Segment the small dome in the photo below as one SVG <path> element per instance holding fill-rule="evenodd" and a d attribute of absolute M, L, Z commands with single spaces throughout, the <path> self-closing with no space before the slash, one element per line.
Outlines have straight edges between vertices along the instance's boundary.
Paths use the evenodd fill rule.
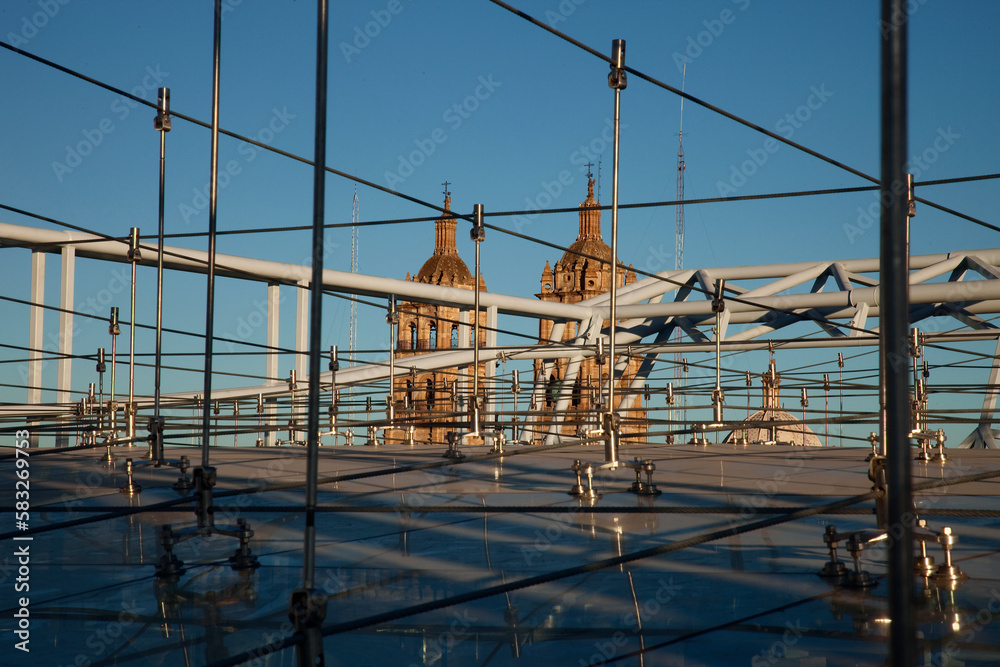
<path fill-rule="evenodd" d="M 425 262 L 417 274 L 415 280 L 419 282 L 435 284 L 451 284 L 457 282 L 467 283 L 470 287 L 474 284 L 471 272 L 466 264 L 457 254 L 451 253 L 434 254 Z"/>
<path fill-rule="evenodd" d="M 571 266 L 576 262 L 585 261 L 591 258 L 597 258 L 605 262 L 611 263 L 611 250 L 609 246 L 599 238 L 583 238 L 576 241 L 569 247 L 558 263 L 564 267 Z"/>
<path fill-rule="evenodd" d="M 471 289 L 476 285 L 471 272 L 466 264 L 457 253 L 456 238 L 456 217 L 444 216 L 435 222 L 435 245 L 433 254 L 423 265 L 413 279 L 416 282 L 438 285 L 454 286 Z M 450 214 L 450 193 L 445 191 L 444 211 Z M 480 277 L 480 289 L 485 290 L 485 283 Z"/>
<path fill-rule="evenodd" d="M 822 446 L 822 443 L 809 427 L 801 422 L 791 414 L 783 410 L 772 408 L 755 412 L 746 420 L 747 428 L 738 428 L 729 433 L 723 442 L 730 443 L 736 443 L 745 435 L 749 444 L 767 443 L 788 444 L 802 446 Z M 772 428 L 776 430 L 772 440 Z M 772 422 L 780 423 L 772 427 Z"/>

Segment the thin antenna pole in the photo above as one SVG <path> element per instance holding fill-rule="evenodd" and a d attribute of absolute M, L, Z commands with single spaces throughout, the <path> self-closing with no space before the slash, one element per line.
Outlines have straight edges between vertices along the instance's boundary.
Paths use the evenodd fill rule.
<path fill-rule="evenodd" d="M 685 98 L 681 97 L 680 104 L 680 125 L 679 134 L 682 144 L 683 130 L 683 104 Z M 685 88 L 686 76 L 686 62 L 685 62 L 682 69 L 682 83 L 681 92 L 683 93 Z"/>
<path fill-rule="evenodd" d="M 602 159 L 599 159 L 598 166 L 598 187 L 597 200 L 599 204 L 601 200 L 601 185 L 602 163 Z"/>

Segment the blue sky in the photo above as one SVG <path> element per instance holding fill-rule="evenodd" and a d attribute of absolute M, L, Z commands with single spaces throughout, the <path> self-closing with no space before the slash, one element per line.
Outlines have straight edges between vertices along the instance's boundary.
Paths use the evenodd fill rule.
<path fill-rule="evenodd" d="M 331 3 L 327 162 L 333 167 L 439 205 L 443 180 L 451 181 L 452 209 L 468 213 L 479 202 L 490 212 L 579 205 L 586 193 L 583 155 L 603 149 L 602 201 L 610 204 L 612 91 L 607 87 L 607 64 L 488 1 L 379 0 Z M 626 64 L 677 88 L 687 61 L 687 92 L 872 176 L 879 173 L 879 11 L 877 2 L 808 3 L 729 0 L 691 2 L 517 1 L 519 8 L 605 54 L 616 37 L 627 40 Z M 156 229 L 159 142 L 149 109 L 4 49 L 0 53 L 5 93 L 0 99 L 0 203 L 120 237 L 135 225 L 148 235 Z M 157 86 L 170 86 L 173 110 L 208 121 L 211 107 L 212 17 L 211 2 L 9 0 L 0 5 L 0 40 L 155 102 Z M 1000 20 L 998 3 L 914 0 L 910 26 L 910 146 L 919 182 L 997 172 L 1000 46 L 993 33 Z M 220 119 L 222 127 L 310 158 L 313 144 L 315 5 L 308 1 L 228 2 L 223 29 Z M 857 194 L 687 206 L 686 268 L 877 256 L 878 234 L 857 221 L 876 196 Z M 762 135 L 687 101 L 684 106 L 687 198 L 862 186 L 868 182 L 785 145 L 770 153 Z M 311 168 L 223 136 L 219 163 L 231 172 L 220 186 L 217 217 L 220 231 L 311 224 Z M 620 203 L 674 200 L 679 98 L 633 76 L 621 100 Z M 177 118 L 167 140 L 167 233 L 205 232 L 209 221 L 201 194 L 209 179 L 210 132 Z M 359 261 L 363 273 L 399 278 L 418 269 L 433 248 L 432 222 L 361 229 Z M 490 289 L 528 297 L 538 290 L 542 266 L 562 253 L 490 231 L 483 246 L 483 274 Z M 675 210 L 665 206 L 621 212 L 618 256 L 625 262 L 651 270 L 673 267 Z M 996 232 L 921 205 L 913 226 L 913 253 L 997 246 Z M 308 255 L 308 233 L 220 236 L 218 251 L 299 263 Z M 996 224 L 996 181 L 923 188 L 918 195 Z M 187 276 L 166 287 L 167 324 L 202 332 L 204 279 Z M 577 217 L 564 214 L 489 221 L 565 247 L 576 238 Z M 264 290 L 221 281 L 216 333 L 224 336 L 249 316 Z M 360 185 L 361 220 L 432 216 L 431 210 Z M 327 177 L 327 223 L 350 222 L 354 184 L 338 176 Z M 3 294 L 27 299 L 28 252 L 4 250 Z M 342 300 L 325 301 L 324 343 L 347 347 L 348 309 Z M 76 301 L 105 289 L 117 268 L 79 263 Z M 27 337 L 26 308 L 2 302 L 5 344 L 23 345 Z M 350 269 L 350 230 L 330 231 L 327 268 Z M 382 312 L 362 308 L 362 347 L 386 346 Z M 99 325 L 87 322 L 75 352 L 106 344 Z M 58 261 L 49 259 L 49 302 L 58 305 Z M 201 343 L 167 337 L 172 350 L 198 352 Z M 16 224 L 51 226 L 4 210 L 0 220 Z M 460 251 L 471 265 L 472 245 L 460 228 Z M 144 299 L 139 319 L 154 322 L 150 298 Z M 140 278 L 151 295 L 154 273 L 146 269 Z M 204 237 L 173 242 L 204 249 Z M 292 345 L 291 324 L 285 323 L 282 344 Z M 194 382 L 172 377 L 170 390 Z M 88 363 L 73 368 L 81 383 Z M 610 214 L 604 214 L 605 239 L 610 235 Z"/>

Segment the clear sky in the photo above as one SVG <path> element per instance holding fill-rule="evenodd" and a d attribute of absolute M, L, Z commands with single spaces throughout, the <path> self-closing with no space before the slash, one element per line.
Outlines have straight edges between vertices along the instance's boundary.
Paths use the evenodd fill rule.
<path fill-rule="evenodd" d="M 374 0 L 331 3 L 327 156 L 330 166 L 439 205 L 443 181 L 449 181 L 454 211 L 468 212 L 479 202 L 490 212 L 577 206 L 586 195 L 585 163 L 591 154 L 602 160 L 601 203 L 610 204 L 612 91 L 607 86 L 608 64 L 486 0 Z M 872 176 L 879 176 L 879 2 L 845 2 L 522 0 L 515 6 L 605 54 L 616 37 L 627 41 L 626 65 L 679 88 L 685 61 L 688 93 Z M 3 94 L 0 98 L 0 203 L 118 237 L 135 225 L 148 235 L 156 231 L 159 139 L 152 125 L 153 111 L 8 50 L 0 50 Z M 174 110 L 208 122 L 211 108 L 212 2 L 5 0 L 0 6 L 0 40 L 155 102 L 156 87 L 169 86 Z M 917 182 L 993 173 L 999 168 L 1000 3 L 983 1 L 914 0 L 910 25 L 910 146 Z M 311 159 L 313 144 L 315 4 L 305 0 L 227 1 L 222 41 L 220 122 L 222 127 Z M 686 268 L 878 256 L 878 234 L 858 221 L 874 193 L 687 206 Z M 766 137 L 691 102 L 683 104 L 687 199 L 862 186 L 867 181 L 788 146 L 766 151 Z M 218 229 L 222 231 L 311 224 L 311 167 L 222 136 Z M 620 203 L 674 200 L 680 98 L 632 76 L 621 98 Z M 167 140 L 167 233 L 205 232 L 210 131 L 176 118 Z M 433 249 L 432 222 L 360 229 L 360 271 L 397 279 L 417 270 Z M 562 252 L 490 231 L 481 250 L 488 289 L 527 297 L 538 291 L 541 268 Z M 642 270 L 673 268 L 675 209 L 662 206 L 621 212 L 618 256 Z M 999 246 L 996 232 L 922 205 L 913 226 L 913 253 Z M 220 237 L 217 251 L 301 263 L 308 255 L 308 232 Z M 995 224 L 999 223 L 996 180 L 923 188 L 918 195 Z M 204 278 L 179 277 L 165 289 L 167 325 L 203 332 Z M 576 238 L 576 214 L 490 219 L 495 224 L 566 247 Z M 221 281 L 216 334 L 232 334 L 265 292 Z M 362 221 L 434 215 L 428 208 L 359 185 Z M 4 295 L 27 299 L 28 252 L 4 249 L 0 265 Z M 354 183 L 331 175 L 327 182 L 327 223 L 350 223 Z M 118 267 L 80 264 L 76 305 L 106 289 Z M 348 305 L 332 298 L 325 301 L 324 343 L 347 347 Z M 0 302 L 4 344 L 26 344 L 27 308 Z M 383 312 L 362 308 L 360 348 L 386 347 Z M 350 270 L 350 229 L 329 232 L 326 267 Z M 75 353 L 106 344 L 99 325 L 87 322 Z M 58 261 L 49 263 L 49 302 L 58 305 Z M 0 221 L 48 227 L 52 225 L 2 210 Z M 168 337 L 171 350 L 197 352 L 201 343 Z M 471 265 L 471 243 L 460 225 L 459 250 Z M 154 322 L 150 290 L 138 319 Z M 204 249 L 205 237 L 171 242 Z M 154 272 L 141 271 L 145 291 L 152 289 Z M 282 344 L 292 345 L 290 324 L 284 324 Z M 91 374 L 89 362 L 74 374 Z"/>

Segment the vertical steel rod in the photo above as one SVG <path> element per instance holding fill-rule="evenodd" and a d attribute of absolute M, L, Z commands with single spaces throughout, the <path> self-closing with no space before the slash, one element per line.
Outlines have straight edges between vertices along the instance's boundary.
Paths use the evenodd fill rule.
<path fill-rule="evenodd" d="M 316 516 L 319 432 L 320 372 L 321 355 L 324 240 L 327 95 L 328 25 L 328 0 L 317 0 L 317 27 L 313 197 L 312 269 L 310 291 L 307 421 L 306 519 L 303 553 L 303 588 L 292 592 L 290 616 L 298 633 L 303 636 L 303 641 L 298 645 L 296 658 L 299 667 L 322 667 L 325 663 L 321 626 L 326 614 L 326 597 L 324 592 L 314 588 L 315 576 Z M 331 362 L 331 371 L 335 370 L 335 355 Z M 392 378 L 390 378 L 390 401 L 392 396 Z M 331 400 L 336 400 L 334 387 Z"/>
<path fill-rule="evenodd" d="M 155 348 L 154 375 L 154 416 L 159 416 L 161 391 L 161 351 L 162 335 L 163 273 L 164 215 L 165 149 L 165 132 L 160 131 L 160 138 L 159 203 L 158 218 L 158 253 L 157 276 L 156 317 Z"/>
<path fill-rule="evenodd" d="M 130 317 L 129 386 L 129 396 L 126 414 L 127 437 L 129 441 L 129 446 L 134 446 L 135 430 L 134 385 L 134 353 L 135 341 L 136 301 L 135 297 L 137 264 L 136 258 L 132 253 L 139 253 L 139 228 L 130 228 L 130 249 L 129 258 L 131 265 L 131 290 Z"/>
<path fill-rule="evenodd" d="M 158 95 L 157 127 L 160 136 L 159 163 L 158 239 L 156 314 L 154 377 L 154 407 L 153 418 L 159 418 L 160 412 L 162 359 L 161 355 L 162 337 L 163 278 L 164 258 L 163 254 L 164 242 L 165 173 L 165 135 L 170 130 L 169 107 L 169 88 L 160 88 Z M 162 449 L 157 446 L 157 461 L 162 461 L 163 455 Z M 162 435 L 157 436 L 162 443 Z"/>
<path fill-rule="evenodd" d="M 907 128 L 907 13 L 905 0 L 883 0 L 881 8 L 881 200 L 880 301 L 882 305 L 880 335 L 881 363 L 885 385 L 885 437 L 888 479 L 888 521 L 892 537 L 889 547 L 890 664 L 899 667 L 917 665 L 917 648 L 915 631 L 912 528 L 912 475 L 909 449 L 908 286 L 906 247 L 908 201 L 906 197 Z"/>
<path fill-rule="evenodd" d="M 614 389 L 616 360 L 615 353 L 616 319 L 617 265 L 618 202 L 619 162 L 619 140 L 620 94 L 625 85 L 624 58 L 625 40 L 613 40 L 612 50 L 613 54 L 611 65 L 612 72 L 609 78 L 609 84 L 614 90 L 612 203 L 611 275 L 610 296 L 609 359 L 608 397 L 607 410 L 610 415 L 615 412 L 614 397 Z"/>
<path fill-rule="evenodd" d="M 326 150 L 328 17 L 326 0 L 319 0 L 318 8 L 316 79 L 315 134 L 314 152 L 312 269 L 308 395 L 306 517 L 303 568 L 303 587 L 308 590 L 314 587 L 315 549 L 315 518 L 317 499 L 317 485 L 321 344 L 322 336 L 323 255 L 324 251 L 325 181 Z"/>
<path fill-rule="evenodd" d="M 472 408 L 470 412 L 473 422 L 470 426 L 474 434 L 478 435 L 480 431 L 480 418 L 479 389 L 478 384 L 479 376 L 480 328 L 480 244 L 484 235 L 483 221 L 484 209 L 482 204 L 475 204 L 474 209 L 474 223 L 471 235 L 472 239 L 475 243 L 475 275 L 474 279 L 475 301 L 475 311 L 474 334 L 475 340 L 474 351 Z"/>
<path fill-rule="evenodd" d="M 206 314 L 205 347 L 205 367 L 203 391 L 202 420 L 202 467 L 208 467 L 210 460 L 209 454 L 211 411 L 212 403 L 211 398 L 213 355 L 215 275 L 216 227 L 218 167 L 219 107 L 220 58 L 221 44 L 222 0 L 214 0 L 214 21 L 211 140 L 208 251 Z"/>
<path fill-rule="evenodd" d="M 112 307 L 111 310 L 109 332 L 112 336 L 111 369 L 111 387 L 109 403 L 109 423 L 111 431 L 111 439 L 113 442 L 117 440 L 117 416 L 116 393 L 116 355 L 117 337 L 120 331 L 119 320 L 119 312 L 118 307 Z"/>
<path fill-rule="evenodd" d="M 474 352 L 473 393 L 473 400 L 477 400 L 478 392 L 478 372 L 479 364 L 480 334 L 480 297 L 479 288 L 480 254 L 480 246 L 478 240 L 475 245 L 475 275 L 474 279 L 475 299 L 474 342 L 475 340 Z M 477 426 L 473 424 L 473 428 L 478 432 Z"/>
<path fill-rule="evenodd" d="M 393 428 L 395 415 L 394 390 L 395 364 L 396 330 L 399 320 L 395 297 L 394 295 L 390 295 L 388 303 L 388 309 L 386 321 L 390 329 L 390 340 L 389 351 L 390 355 L 389 374 L 389 385 L 387 399 L 387 417 L 389 422 L 388 426 Z M 388 437 L 388 430 L 384 433 Z"/>

